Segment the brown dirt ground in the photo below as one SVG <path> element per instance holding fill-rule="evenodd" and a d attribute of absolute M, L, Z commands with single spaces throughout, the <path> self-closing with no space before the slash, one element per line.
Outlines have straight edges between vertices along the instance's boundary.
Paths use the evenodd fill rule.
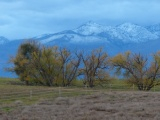
<path fill-rule="evenodd" d="M 28 106 L 21 106 L 17 109 L 9 113 L 4 113 L 0 111 L 0 120 L 160 120 L 160 93 L 158 92 L 123 92 L 113 91 L 111 92 L 102 92 L 91 95 L 82 96 L 74 97 L 59 97 L 54 100 L 45 100 L 41 101 L 34 105 Z"/>

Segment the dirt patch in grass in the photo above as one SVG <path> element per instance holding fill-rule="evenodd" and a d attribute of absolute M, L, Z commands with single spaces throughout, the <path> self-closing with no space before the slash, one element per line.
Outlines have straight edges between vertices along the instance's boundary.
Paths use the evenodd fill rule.
<path fill-rule="evenodd" d="M 11 111 L 7 113 L 0 111 L 0 120 L 160 120 L 160 93 L 146 92 L 122 92 L 115 91 L 111 92 L 102 92 L 91 95 L 82 96 L 74 97 L 59 97 L 53 100 L 43 100 L 34 105 L 28 106 L 20 106 L 15 110 Z"/>

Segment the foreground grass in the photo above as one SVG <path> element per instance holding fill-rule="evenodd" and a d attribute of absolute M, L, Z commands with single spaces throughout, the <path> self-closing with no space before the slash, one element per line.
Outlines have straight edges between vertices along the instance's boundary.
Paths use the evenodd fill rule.
<path fill-rule="evenodd" d="M 15 109 L 20 105 L 31 105 L 36 103 L 39 101 L 46 99 L 54 99 L 57 97 L 66 97 L 82 95 L 91 94 L 96 91 L 87 89 L 79 88 L 71 88 L 55 87 L 37 86 L 27 86 L 25 85 L 17 79 L 5 78 L 0 78 L 0 110 L 4 111 L 5 112 L 9 112 Z"/>
<path fill-rule="evenodd" d="M 105 91 L 107 92 L 100 92 L 90 95 L 83 96 L 69 97 L 58 97 L 53 100 L 45 100 L 39 101 L 36 105 L 22 106 L 15 110 L 7 113 L 2 113 L 2 115 L 0 115 L 0 118 L 4 118 L 4 120 L 160 120 L 160 115 L 159 113 L 160 109 L 159 104 L 160 106 L 160 97 L 159 99 L 160 94 L 159 92 L 155 92 L 125 91 L 109 91 L 111 92 Z M 7 112 L 8 108 L 7 107 L 3 109 L 5 109 Z"/>
<path fill-rule="evenodd" d="M 134 91 L 138 90 L 133 86 L 129 86 L 125 81 L 121 80 L 113 80 L 109 83 L 103 86 L 96 86 L 96 87 L 91 89 L 82 87 L 83 85 L 84 84 L 80 81 L 76 81 L 74 84 L 74 86 L 66 88 L 60 87 L 55 87 L 37 86 L 27 86 L 22 82 L 17 79 L 7 78 L 0 78 L 0 111 L 9 112 L 16 109 L 20 106 L 23 105 L 23 106 L 27 105 L 31 105 L 37 103 L 38 101 L 45 100 L 49 100 L 47 99 L 53 100 L 58 97 L 62 97 L 79 96 L 88 95 L 92 94 L 96 92 L 100 92 L 113 91 Z M 158 86 L 154 88 L 153 87 L 152 91 L 160 91 L 160 87 Z"/>

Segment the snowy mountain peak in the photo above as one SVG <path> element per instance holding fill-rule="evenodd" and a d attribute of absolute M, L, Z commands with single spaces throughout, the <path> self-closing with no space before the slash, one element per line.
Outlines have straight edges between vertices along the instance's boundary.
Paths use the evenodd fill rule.
<path fill-rule="evenodd" d="M 138 29 L 142 29 L 144 28 L 140 26 L 135 24 L 129 23 L 126 23 L 122 24 L 116 27 L 127 32 L 133 31 Z"/>
<path fill-rule="evenodd" d="M 142 26 L 130 23 L 126 23 L 122 24 L 116 27 L 118 32 L 118 34 L 117 32 L 119 38 L 123 40 L 121 41 L 128 42 L 144 42 L 150 40 L 155 40 L 159 38 L 156 34 L 154 34 L 150 31 L 144 27 Z"/>
<path fill-rule="evenodd" d="M 90 21 L 82 25 L 76 29 L 72 30 L 75 32 L 83 35 L 92 35 L 97 34 L 102 32 L 106 29 L 105 26 L 103 26 L 92 21 Z"/>
<path fill-rule="evenodd" d="M 6 38 L 2 36 L 0 36 L 0 44 L 3 44 L 8 42 L 9 40 Z"/>

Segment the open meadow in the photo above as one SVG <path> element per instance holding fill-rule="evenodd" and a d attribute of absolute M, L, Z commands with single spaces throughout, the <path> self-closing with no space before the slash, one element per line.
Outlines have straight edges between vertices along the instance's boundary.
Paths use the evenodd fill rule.
<path fill-rule="evenodd" d="M 11 79 L 1 78 L 0 81 L 0 120 L 104 120 L 148 120 L 160 120 L 160 92 L 152 90 L 151 92 L 142 92 L 138 91 L 131 86 L 126 89 L 123 88 L 126 86 L 114 86 L 114 84 L 107 86 L 110 88 L 102 88 L 104 89 L 96 88 L 92 89 L 79 87 L 80 88 L 68 87 L 70 88 L 54 87 L 32 86 L 26 86 L 24 85 L 16 79 Z M 158 88 L 155 89 L 158 90 Z"/>

